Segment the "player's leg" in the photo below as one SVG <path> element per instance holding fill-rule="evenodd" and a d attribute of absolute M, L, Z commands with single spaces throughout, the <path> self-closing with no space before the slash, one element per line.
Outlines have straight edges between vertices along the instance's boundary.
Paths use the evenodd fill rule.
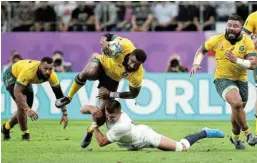
<path fill-rule="evenodd" d="M 14 87 L 16 80 L 16 78 L 12 75 L 11 71 L 11 67 L 8 67 L 3 74 L 3 82 L 5 86 L 6 89 L 14 100 L 15 100 L 14 93 L 13 94 Z M 10 135 L 10 129 L 15 126 L 18 122 L 16 114 L 18 113 L 16 111 L 10 121 L 8 121 L 4 124 L 2 125 L 1 130 L 1 131 L 3 135 L 3 139 L 5 140 L 9 140 L 11 138 Z"/>
<path fill-rule="evenodd" d="M 217 129 L 215 129 L 203 128 L 200 132 L 193 134 L 188 135 L 186 136 L 178 142 L 171 139 L 165 136 L 159 134 L 154 131 L 153 131 L 149 126 L 147 130 L 143 128 L 142 129 L 146 135 L 146 139 L 150 145 L 151 146 L 157 148 L 161 150 L 168 151 L 186 151 L 196 142 L 201 139 L 206 138 L 224 138 L 224 133 L 221 131 Z"/>
<path fill-rule="evenodd" d="M 2 129 L 3 137 L 4 140 L 9 140 L 11 138 L 10 135 L 10 130 L 18 123 L 17 114 L 17 110 L 13 115 L 11 119 L 11 120 L 6 121 L 4 125 L 3 123 Z M 7 89 L 9 93 L 13 99 L 14 100 L 15 100 L 14 93 L 13 94 L 14 84 L 11 85 L 9 85 Z"/>
<path fill-rule="evenodd" d="M 248 100 L 248 84 L 249 83 L 245 82 L 238 81 L 237 84 L 239 88 L 240 92 L 240 96 L 241 96 L 244 103 L 244 106 L 243 106 L 245 109 L 245 106 Z M 248 130 L 243 130 L 243 131 L 245 134 L 247 138 L 247 141 L 249 145 L 254 146 L 257 144 L 257 136 L 254 136 L 254 134 L 250 132 L 250 129 L 246 129 Z"/>
<path fill-rule="evenodd" d="M 232 109 L 231 119 L 231 123 L 235 125 L 232 128 L 232 136 L 230 139 L 231 142 L 235 145 L 236 149 L 245 149 L 245 148 L 241 140 L 239 139 L 233 139 L 233 137 L 236 138 L 240 137 L 239 136 L 238 132 L 234 132 L 238 130 L 233 130 L 235 126 L 236 128 L 237 124 L 245 133 L 249 131 L 248 129 L 249 129 L 246 123 L 244 108 L 244 104 L 239 92 L 239 89 L 236 83 L 236 82 L 226 79 L 216 79 L 214 82 L 216 89 L 219 94 L 223 99 L 229 103 Z"/>
<path fill-rule="evenodd" d="M 87 80 L 98 80 L 99 78 L 99 76 L 101 64 L 100 60 L 96 58 L 95 58 L 90 61 L 84 68 L 75 78 L 70 89 L 67 97 L 63 97 L 63 98 L 57 100 L 55 104 L 56 106 L 60 108 L 70 103 L 72 98 L 76 94 L 79 89 L 85 85 Z"/>

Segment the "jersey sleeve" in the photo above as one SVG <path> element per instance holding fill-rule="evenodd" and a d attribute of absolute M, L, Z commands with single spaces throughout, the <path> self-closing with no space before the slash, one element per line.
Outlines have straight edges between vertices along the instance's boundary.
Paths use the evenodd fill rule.
<path fill-rule="evenodd" d="M 29 84 L 31 79 L 32 79 L 32 75 L 31 77 L 32 74 L 25 70 L 28 70 L 26 68 L 23 70 L 22 71 L 17 78 L 16 83 L 17 84 L 21 86 L 25 87 Z"/>
<path fill-rule="evenodd" d="M 254 28 L 256 22 L 257 23 L 256 21 L 255 23 L 256 19 L 255 21 L 252 15 L 249 15 L 243 27 L 243 31 L 250 35 L 250 34 L 254 32 Z"/>
<path fill-rule="evenodd" d="M 53 70 L 49 78 L 49 80 L 48 80 L 51 86 L 51 87 L 55 87 L 59 85 L 59 80 L 57 75 Z"/>
<path fill-rule="evenodd" d="M 218 37 L 217 35 L 210 37 L 202 46 L 203 53 L 204 52 L 212 51 L 213 50 L 215 45 L 216 45 Z"/>
<path fill-rule="evenodd" d="M 246 38 L 248 39 L 247 42 L 247 48 L 245 58 L 252 56 L 257 56 L 256 51 L 255 49 L 253 40 L 249 39 L 251 38 Z"/>
<path fill-rule="evenodd" d="M 136 88 L 141 87 L 143 79 L 144 74 L 144 70 L 143 67 L 140 67 L 139 71 L 138 71 L 132 75 L 129 79 L 129 85 L 134 88 Z"/>
<path fill-rule="evenodd" d="M 128 123 L 121 123 L 114 126 L 114 127 L 107 132 L 107 139 L 111 142 L 116 142 L 120 140 L 120 138 L 122 138 L 125 134 L 129 132 L 130 128 L 130 124 Z"/>

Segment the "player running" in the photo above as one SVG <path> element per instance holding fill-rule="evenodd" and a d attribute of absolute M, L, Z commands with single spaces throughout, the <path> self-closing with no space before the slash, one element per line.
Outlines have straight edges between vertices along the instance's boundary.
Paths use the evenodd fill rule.
<path fill-rule="evenodd" d="M 105 114 L 107 123 L 107 127 L 108 131 L 104 137 L 101 131 L 100 131 L 96 122 L 95 122 L 97 115 L 95 114 L 99 109 L 94 106 L 86 105 L 81 108 L 81 112 L 85 114 L 89 113 L 94 114 L 93 119 L 92 126 L 94 126 L 94 131 L 96 139 L 98 143 L 101 147 L 105 146 L 114 142 L 121 148 L 126 148 L 129 150 L 138 150 L 144 148 L 157 148 L 161 150 L 170 151 L 186 151 L 196 142 L 201 139 L 208 138 L 224 138 L 223 132 L 217 129 L 212 129 L 204 128 L 199 132 L 195 134 L 188 135 L 186 136 L 178 142 L 168 138 L 156 132 L 148 126 L 144 125 L 135 125 L 128 115 L 124 112 L 121 111 L 121 106 L 119 102 L 115 100 L 111 100 L 105 107 Z M 82 144 L 87 142 L 82 142 Z"/>
<path fill-rule="evenodd" d="M 248 145 L 253 145 L 257 144 L 252 133 L 251 133 L 246 121 L 246 115 L 244 109 L 248 99 L 248 90 L 247 69 L 253 70 L 257 64 L 256 52 L 254 48 L 254 43 L 248 36 L 241 34 L 242 27 L 243 21 L 241 17 L 237 15 L 233 15 L 229 17 L 227 25 L 225 34 L 217 35 L 213 36 L 202 45 L 198 50 L 195 55 L 194 59 L 193 66 L 190 72 L 190 76 L 196 73 L 199 68 L 205 53 L 211 50 L 215 52 L 215 56 L 217 64 L 214 83 L 217 91 L 221 97 L 229 103 L 232 109 L 231 121 L 232 125 L 232 137 L 230 137 L 230 141 L 235 145 L 236 149 L 246 149 L 239 137 L 241 129 L 247 138 Z"/>
<path fill-rule="evenodd" d="M 10 131 L 15 125 L 19 123 L 22 133 L 22 140 L 30 140 L 30 136 L 29 131 L 27 124 L 27 115 L 33 120 L 38 120 L 38 114 L 34 111 L 31 108 L 33 104 L 34 95 L 33 91 L 32 84 L 37 84 L 42 83 L 47 81 L 49 82 L 56 97 L 56 98 L 60 98 L 64 96 L 60 86 L 58 78 L 56 74 L 53 70 L 53 62 L 52 58 L 48 57 L 42 57 L 41 61 L 33 60 L 22 60 L 17 62 L 8 68 L 3 74 L 3 81 L 6 88 L 9 93 L 16 103 L 17 107 L 17 112 L 13 116 L 10 121 L 7 121 L 2 127 L 3 140 L 10 140 Z M 62 112 L 61 123 L 64 122 L 64 129 L 68 124 L 68 120 L 66 106 L 62 107 Z"/>
<path fill-rule="evenodd" d="M 257 11 L 256 11 L 252 13 L 248 16 L 248 17 L 245 23 L 243 28 L 243 32 L 250 36 L 254 41 L 255 43 L 255 48 L 257 51 Z M 256 98 L 255 111 L 255 117 L 256 123 L 255 138 L 257 142 L 257 100 Z M 254 74 L 254 78 L 256 85 L 256 92 L 257 90 L 257 68 L 255 68 L 254 71 L 253 76 Z"/>
<path fill-rule="evenodd" d="M 99 95 L 96 97 L 99 98 L 99 107 L 102 111 L 101 116 L 96 120 L 99 126 L 105 124 L 104 107 L 109 100 L 113 98 L 132 99 L 136 98 L 140 91 L 144 73 L 143 63 L 147 60 L 147 56 L 143 49 L 136 49 L 133 43 L 129 39 L 123 38 L 114 34 L 108 33 L 101 37 L 101 46 L 103 53 L 97 56 L 86 65 L 82 72 L 77 75 L 73 83 L 67 96 L 56 101 L 56 107 L 62 107 L 70 103 L 75 93 L 85 84 L 87 80 L 99 80 Z M 129 92 L 117 92 L 119 82 L 123 77 L 129 81 Z M 87 129 L 87 137 L 85 138 L 89 144 L 91 140 L 93 132 L 93 127 L 92 126 Z"/>

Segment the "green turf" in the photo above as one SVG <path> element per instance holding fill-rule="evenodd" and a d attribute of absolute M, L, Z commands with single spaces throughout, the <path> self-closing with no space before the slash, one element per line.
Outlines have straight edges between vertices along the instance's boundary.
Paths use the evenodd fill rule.
<path fill-rule="evenodd" d="M 176 140 L 180 140 L 184 135 L 197 131 L 203 127 L 207 126 L 221 129 L 226 133 L 226 138 L 222 139 L 205 139 L 196 144 L 187 152 L 180 153 L 172 152 L 165 152 L 154 149 L 145 149 L 141 151 L 135 151 L 133 152 L 118 148 L 115 144 L 110 145 L 106 147 L 99 147 L 94 138 L 88 149 L 84 150 L 80 149 L 80 141 L 90 121 L 70 121 L 67 129 L 63 130 L 58 121 L 47 121 L 41 120 L 36 122 L 29 122 L 31 136 L 32 140 L 29 142 L 24 142 L 20 141 L 20 132 L 18 126 L 16 126 L 11 134 L 13 140 L 7 141 L 2 141 L 2 163 L 84 163 L 157 163 L 224 163 L 257 163 L 257 147 L 251 147 L 246 144 L 247 150 L 241 151 L 235 150 L 233 145 L 229 142 L 228 138 L 230 134 L 230 123 L 225 121 L 221 122 L 207 121 L 151 121 L 135 122 L 148 125 L 160 133 Z M 249 125 L 254 128 L 254 122 L 252 121 Z M 102 130 L 106 131 L 104 126 Z M 245 140 L 243 136 L 241 137 Z"/>

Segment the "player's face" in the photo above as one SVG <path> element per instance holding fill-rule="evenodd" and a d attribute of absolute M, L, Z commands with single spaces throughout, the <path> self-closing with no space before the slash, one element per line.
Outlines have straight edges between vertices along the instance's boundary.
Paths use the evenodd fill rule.
<path fill-rule="evenodd" d="M 118 117 L 119 113 L 109 113 L 106 109 L 105 111 L 106 121 L 109 123 L 114 123 L 118 121 L 119 117 L 119 115 Z"/>
<path fill-rule="evenodd" d="M 136 59 L 137 58 L 133 55 L 130 55 L 127 63 L 126 70 L 129 72 L 133 72 L 139 69 L 139 68 L 142 63 Z"/>
<path fill-rule="evenodd" d="M 44 79 L 48 79 L 50 76 L 52 72 L 53 68 L 53 63 L 51 64 L 46 63 L 48 62 L 44 62 L 40 64 L 42 65 L 39 67 L 40 71 L 40 76 L 41 74 Z"/>
<path fill-rule="evenodd" d="M 242 24 L 238 21 L 233 20 L 229 20 L 227 24 L 226 31 L 226 35 L 227 35 L 229 39 L 235 39 L 240 36 L 242 28 Z"/>

